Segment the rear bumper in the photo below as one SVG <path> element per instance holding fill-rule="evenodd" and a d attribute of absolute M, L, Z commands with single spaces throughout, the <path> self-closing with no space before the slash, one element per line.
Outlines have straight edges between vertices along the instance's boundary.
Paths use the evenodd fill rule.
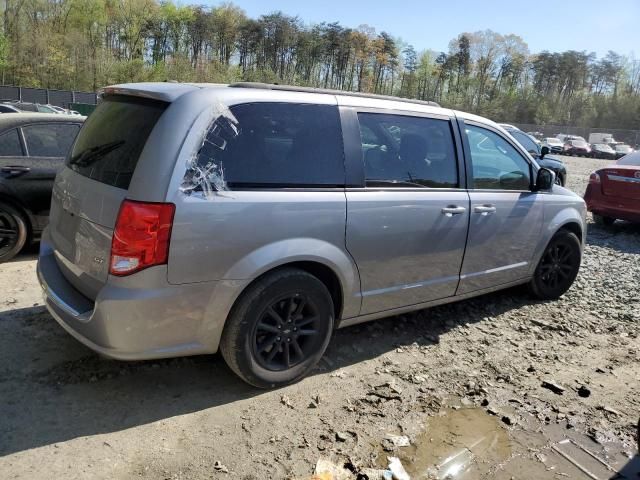
<path fill-rule="evenodd" d="M 595 214 L 616 219 L 624 220 L 635 223 L 640 223 L 640 202 L 636 202 L 637 205 L 631 205 L 633 201 L 628 199 L 609 195 L 603 195 L 599 189 L 588 185 L 584 198 L 587 205 L 587 210 Z"/>
<path fill-rule="evenodd" d="M 183 285 L 169 285 L 166 281 L 166 266 L 153 267 L 128 277 L 118 278 L 103 287 L 94 301 L 85 297 L 66 280 L 58 266 L 45 230 L 43 237 L 37 269 L 38 279 L 44 291 L 45 305 L 56 321 L 70 334 L 86 346 L 104 356 L 121 360 L 140 360 L 211 353 L 216 351 L 228 309 L 227 303 L 234 288 L 218 288 L 221 282 L 211 282 Z M 217 292 L 220 296 L 220 302 L 213 302 Z"/>

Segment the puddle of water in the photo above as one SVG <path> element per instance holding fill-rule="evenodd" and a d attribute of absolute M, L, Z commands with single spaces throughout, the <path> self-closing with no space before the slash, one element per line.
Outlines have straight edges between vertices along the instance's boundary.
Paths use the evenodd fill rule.
<path fill-rule="evenodd" d="M 402 449 L 398 453 L 409 474 L 414 478 L 461 479 L 476 478 L 480 475 L 488 473 L 508 460 L 512 456 L 513 446 L 508 433 L 501 425 L 499 419 L 479 409 L 470 408 L 457 410 L 445 410 L 439 415 L 428 420 L 425 431 L 412 446 Z"/>
<path fill-rule="evenodd" d="M 534 417 L 520 417 L 518 427 L 507 430 L 498 416 L 494 416 L 478 408 L 442 410 L 439 415 L 427 419 L 424 431 L 410 447 L 399 448 L 392 455 L 399 457 L 412 480 L 452 480 L 487 479 L 498 480 L 516 478 L 570 478 L 590 480 L 607 480 L 618 470 L 613 467 L 621 467 L 627 459 L 618 458 L 609 463 L 604 460 L 604 450 L 593 450 L 594 444 L 589 443 L 589 439 L 581 435 L 574 440 L 567 437 L 567 431 L 559 425 L 546 425 L 544 429 L 534 428 Z M 387 453 L 378 456 L 381 467 L 387 458 Z"/>

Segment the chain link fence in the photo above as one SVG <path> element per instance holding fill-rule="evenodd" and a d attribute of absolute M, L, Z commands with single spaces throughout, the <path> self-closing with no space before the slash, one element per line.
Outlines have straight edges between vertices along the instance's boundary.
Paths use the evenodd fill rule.
<path fill-rule="evenodd" d="M 519 124 L 514 124 L 519 128 L 525 132 L 530 133 L 538 137 L 554 137 L 559 134 L 563 134 L 579 136 L 583 137 L 588 143 L 589 135 L 593 133 L 602 133 L 611 134 L 616 141 L 625 143 L 637 149 L 640 148 L 640 130 L 609 129 L 602 127 L 594 128 L 569 126 L 551 125 Z"/>
<path fill-rule="evenodd" d="M 32 103 L 48 104 L 65 108 L 69 108 L 73 104 L 81 104 L 96 105 L 97 101 L 97 97 L 96 93 L 88 92 L 61 90 L 45 89 L 11 86 L 0 86 L 0 101 L 7 100 L 14 100 Z"/>

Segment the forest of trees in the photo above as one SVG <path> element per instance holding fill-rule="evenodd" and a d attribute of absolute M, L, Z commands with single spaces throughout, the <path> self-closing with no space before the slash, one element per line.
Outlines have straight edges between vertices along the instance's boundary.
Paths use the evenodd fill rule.
<path fill-rule="evenodd" d="M 640 61 L 611 51 L 603 59 L 585 51 L 531 53 L 524 39 L 514 34 L 503 35 L 489 30 L 461 34 L 451 40 L 447 51 L 420 50 L 387 32 L 378 32 L 366 25 L 347 27 L 337 22 L 307 25 L 299 18 L 278 11 L 250 19 L 240 8 L 228 2 L 217 6 L 179 5 L 166 0 L 3 0 L 2 31 L 0 35 L 0 75 L 2 84 L 92 91 L 109 84 L 134 81 L 186 81 L 211 82 L 256 81 L 285 83 L 370 92 L 437 101 L 442 105 L 480 114 L 500 121 L 634 129 L 640 129 Z"/>

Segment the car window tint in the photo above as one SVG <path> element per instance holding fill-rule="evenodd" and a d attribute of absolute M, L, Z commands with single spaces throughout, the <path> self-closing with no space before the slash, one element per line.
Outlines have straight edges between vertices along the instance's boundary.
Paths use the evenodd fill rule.
<path fill-rule="evenodd" d="M 29 156 L 56 157 L 66 157 L 67 154 L 79 130 L 79 126 L 72 124 L 35 124 L 22 127 Z"/>
<path fill-rule="evenodd" d="M 142 151 L 153 129 L 168 105 L 166 102 L 127 96 L 107 96 L 100 103 L 84 123 L 67 163 L 70 168 L 81 175 L 101 183 L 124 189 L 128 189 Z"/>
<path fill-rule="evenodd" d="M 529 190 L 531 183 L 530 165 L 518 151 L 505 139 L 499 135 L 487 129 L 467 124 L 466 131 L 470 149 L 474 184 L 474 188 L 481 189 Z"/>
<path fill-rule="evenodd" d="M 339 114 L 336 106 L 306 104 L 266 103 L 239 104 L 230 108 L 232 116 L 221 116 L 211 126 L 197 158 L 198 168 L 210 169 L 212 165 L 220 173 L 229 188 L 269 186 L 267 187 L 343 186 L 345 182 L 344 157 Z"/>
<path fill-rule="evenodd" d="M 0 112 L 3 113 L 14 113 L 17 111 L 12 107 L 2 105 L 0 105 Z"/>
<path fill-rule="evenodd" d="M 13 129 L 0 135 L 0 156 L 22 156 L 23 154 L 22 149 L 19 138 L 17 129 Z"/>
<path fill-rule="evenodd" d="M 520 144 L 526 150 L 531 153 L 538 153 L 538 147 L 536 143 L 526 134 L 521 132 L 513 131 L 514 132 L 509 132 Z"/>
<path fill-rule="evenodd" d="M 431 188 L 454 188 L 458 186 L 457 161 L 450 123 L 446 120 L 387 114 L 367 113 L 358 113 L 360 127 L 362 151 L 365 168 L 365 178 L 368 186 L 387 185 L 391 182 L 397 182 L 399 187 L 406 187 L 408 182 Z"/>

